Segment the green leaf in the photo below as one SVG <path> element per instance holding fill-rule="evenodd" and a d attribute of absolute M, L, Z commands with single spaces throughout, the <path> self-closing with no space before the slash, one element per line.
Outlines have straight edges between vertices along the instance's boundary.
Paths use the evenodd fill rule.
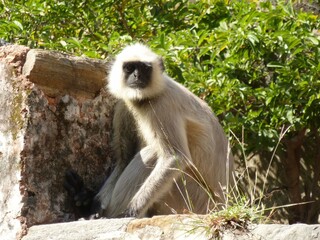
<path fill-rule="evenodd" d="M 318 45 L 319 44 L 319 40 L 317 38 L 313 37 L 308 37 L 307 39 L 311 41 L 314 45 Z"/>
<path fill-rule="evenodd" d="M 207 37 L 208 35 L 208 33 L 204 31 L 205 32 L 201 32 L 203 33 L 201 34 L 199 39 L 198 42 L 198 46 L 200 46 Z"/>
<path fill-rule="evenodd" d="M 220 22 L 220 28 L 225 31 L 229 30 L 228 29 L 228 26 L 226 22 L 225 21 L 221 21 L 223 22 Z"/>
<path fill-rule="evenodd" d="M 271 102 L 273 99 L 273 97 L 267 97 L 265 102 L 266 104 L 267 107 Z"/>
<path fill-rule="evenodd" d="M 21 24 L 22 23 L 16 20 L 14 20 L 13 23 L 22 30 L 23 30 L 23 25 Z"/>
<path fill-rule="evenodd" d="M 62 40 L 61 39 L 60 44 L 64 47 L 68 46 L 67 45 L 66 41 Z"/>
<path fill-rule="evenodd" d="M 267 67 L 272 68 L 282 68 L 285 66 L 278 64 L 274 63 L 271 63 L 267 64 Z"/>
<path fill-rule="evenodd" d="M 257 38 L 255 34 L 251 33 L 248 34 L 248 40 L 254 45 L 256 44 L 254 43 L 259 43 L 259 39 Z"/>
<path fill-rule="evenodd" d="M 292 110 L 288 110 L 286 116 L 287 119 L 289 123 L 293 124 L 294 120 L 293 110 L 292 112 Z"/>

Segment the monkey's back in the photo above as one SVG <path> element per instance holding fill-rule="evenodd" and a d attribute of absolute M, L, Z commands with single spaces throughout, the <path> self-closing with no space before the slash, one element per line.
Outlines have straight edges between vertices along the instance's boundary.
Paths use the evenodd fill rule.
<path fill-rule="evenodd" d="M 221 125 L 209 106 L 203 101 L 183 86 L 168 77 L 167 85 L 168 84 L 167 90 L 164 97 L 168 99 L 174 99 L 174 110 L 170 113 L 177 116 L 180 114 L 185 116 L 185 131 L 187 134 L 188 145 L 191 157 L 191 160 L 195 167 L 195 169 L 187 169 L 188 174 L 202 176 L 193 176 L 202 179 L 210 190 L 218 194 L 222 194 L 221 187 L 225 187 L 230 180 L 231 180 L 233 168 L 233 158 L 227 137 Z M 197 183 L 193 183 L 190 179 L 188 185 L 192 188 L 200 188 L 195 191 L 191 191 L 195 202 L 199 201 L 199 203 L 203 202 L 205 197 L 208 197 L 207 193 L 203 194 L 202 187 Z M 224 201 L 220 199 L 219 202 Z M 202 210 L 198 210 L 202 213 Z"/>

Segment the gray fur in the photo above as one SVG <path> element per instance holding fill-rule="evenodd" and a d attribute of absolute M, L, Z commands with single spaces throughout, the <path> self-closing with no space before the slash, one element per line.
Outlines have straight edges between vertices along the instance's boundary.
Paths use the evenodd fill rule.
<path fill-rule="evenodd" d="M 108 86 L 112 94 L 121 99 L 115 114 L 114 125 L 114 147 L 117 166 L 96 197 L 100 201 L 105 217 L 117 217 L 126 214 L 133 216 L 142 217 L 154 214 L 182 213 L 186 210 L 201 214 L 205 214 L 219 204 L 225 202 L 224 190 L 230 181 L 233 168 L 233 157 L 230 152 L 228 140 L 221 126 L 208 105 L 184 87 L 173 80 L 162 71 L 158 56 L 146 47 L 140 44 L 135 44 L 124 49 L 116 58 L 110 73 Z M 142 61 L 152 61 L 154 70 L 150 86 L 140 91 L 135 89 L 134 93 L 124 85 L 121 66 L 123 61 L 132 59 Z"/>

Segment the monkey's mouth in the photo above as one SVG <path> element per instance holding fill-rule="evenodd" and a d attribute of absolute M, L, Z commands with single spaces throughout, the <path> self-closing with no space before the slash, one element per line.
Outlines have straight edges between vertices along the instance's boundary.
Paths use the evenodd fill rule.
<path fill-rule="evenodd" d="M 142 89 L 146 88 L 148 84 L 144 82 L 140 82 L 136 81 L 137 82 L 130 83 L 129 86 L 130 88 L 137 89 Z"/>

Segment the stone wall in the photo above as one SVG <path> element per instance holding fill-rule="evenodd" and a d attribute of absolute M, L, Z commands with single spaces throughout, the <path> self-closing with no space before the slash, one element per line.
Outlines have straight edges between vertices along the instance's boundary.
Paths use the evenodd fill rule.
<path fill-rule="evenodd" d="M 119 239 L 134 240 L 148 240 L 152 239 L 163 240 L 205 240 L 210 239 L 233 240 L 315 240 L 320 239 L 320 225 L 314 225 L 298 224 L 292 225 L 272 224 L 250 225 L 245 229 L 236 226 L 230 227 L 220 227 L 208 224 L 206 221 L 206 216 L 198 215 L 169 215 L 167 216 L 157 216 L 152 218 L 138 219 L 107 219 L 84 221 L 80 221 L 69 223 L 34 226 L 30 230 L 28 234 L 23 240 L 49 240 L 53 239 L 58 240 L 86 240 L 90 239 L 101 240 L 105 240 L 110 239 L 115 240 Z"/>
<path fill-rule="evenodd" d="M 111 162 L 110 151 L 109 147 L 112 112 L 115 101 L 104 89 L 106 72 L 106 64 L 102 61 L 84 58 L 78 58 L 55 52 L 50 52 L 42 50 L 30 50 L 26 47 L 13 45 L 0 47 L 0 180 L 0 239 L 12 239 L 19 238 L 26 233 L 27 228 L 34 225 L 74 220 L 74 214 L 63 186 L 64 175 L 66 170 L 73 169 L 78 172 L 88 186 L 96 190 L 103 182 Z"/>

